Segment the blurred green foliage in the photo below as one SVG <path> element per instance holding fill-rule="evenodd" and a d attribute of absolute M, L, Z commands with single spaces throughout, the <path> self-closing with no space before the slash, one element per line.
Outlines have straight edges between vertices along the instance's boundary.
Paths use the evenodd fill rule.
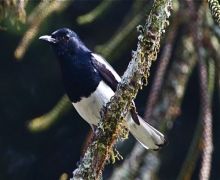
<path fill-rule="evenodd" d="M 82 149 L 89 127 L 71 107 L 65 95 L 62 83 L 62 79 L 58 63 L 55 56 L 50 49 L 38 41 L 39 35 L 48 34 L 61 27 L 68 27 L 77 32 L 88 47 L 103 55 L 112 64 L 119 74 L 123 73 L 131 57 L 131 50 L 136 48 L 136 26 L 146 17 L 145 10 L 151 8 L 153 0 L 119 0 L 112 2 L 105 0 L 77 0 L 73 1 L 67 0 L 61 5 L 61 1 L 42 1 L 2 0 L 0 4 L 0 124 L 0 179 L 7 180 L 42 179 L 66 179 L 71 176 L 72 172 L 80 158 Z M 163 112 L 169 120 L 159 119 L 166 129 L 170 129 L 168 135 L 169 145 L 160 152 L 160 168 L 154 176 L 160 179 L 176 179 L 178 176 L 186 157 L 198 124 L 199 104 L 200 104 L 198 70 L 197 66 L 191 71 L 183 71 L 188 67 L 180 62 L 187 57 L 193 58 L 196 54 L 187 55 L 184 46 L 188 46 L 189 29 L 194 26 L 192 19 L 186 11 L 187 7 L 185 1 L 180 1 L 175 11 L 182 11 L 177 19 L 181 22 L 178 28 L 169 64 L 163 77 L 162 89 L 159 93 L 158 104 L 153 112 L 156 114 L 170 103 L 169 111 Z M 220 178 L 219 169 L 220 163 L 219 156 L 220 146 L 219 139 L 220 135 L 219 90 L 219 66 L 219 28 L 212 20 L 208 7 L 204 5 L 204 13 L 206 17 L 203 21 L 204 45 L 210 60 L 206 60 L 209 68 L 209 86 L 213 91 L 213 126 L 214 148 L 211 175 L 210 179 L 216 179 Z M 160 58 L 152 68 L 149 84 L 137 97 L 136 104 L 140 114 L 145 113 L 145 104 L 149 98 L 149 93 Z M 182 102 L 171 102 L 175 95 L 163 96 L 172 92 L 178 92 L 182 81 L 181 77 L 185 72 L 190 73 L 189 81 L 184 83 Z M 199 160 L 195 162 L 195 170 L 190 174 L 184 173 L 185 177 L 197 180 L 200 168 L 201 148 L 197 153 Z M 120 149 L 124 157 L 130 152 L 134 143 L 133 138 L 129 139 Z M 112 169 L 109 165 L 104 174 L 104 180 L 111 174 Z M 16 49 L 23 47 L 22 53 L 16 55 Z M 200 1 L 195 1 L 196 7 L 200 5 Z M 175 117 L 175 121 L 170 121 L 171 117 Z M 215 69 L 215 79 L 213 71 L 213 65 Z M 82 18 L 90 16 L 86 20 Z M 164 45 L 167 41 L 165 37 Z M 173 23 L 171 20 L 171 28 Z M 180 45 L 182 41 L 184 45 Z"/>

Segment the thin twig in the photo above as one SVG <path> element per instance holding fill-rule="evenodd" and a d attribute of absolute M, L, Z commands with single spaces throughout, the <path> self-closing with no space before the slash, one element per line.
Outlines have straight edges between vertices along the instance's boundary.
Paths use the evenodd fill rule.
<path fill-rule="evenodd" d="M 213 142 L 212 133 L 212 121 L 211 104 L 209 95 L 208 90 L 208 75 L 206 67 L 206 65 L 204 57 L 205 51 L 202 42 L 202 38 L 203 36 L 201 28 L 202 28 L 202 15 L 204 14 L 202 10 L 203 6 L 201 6 L 201 8 L 198 14 L 196 14 L 197 11 L 195 10 L 194 3 L 192 0 L 186 0 L 190 12 L 192 17 L 195 21 L 196 22 L 195 26 L 191 27 L 194 29 L 192 31 L 195 45 L 197 53 L 199 69 L 200 87 L 201 102 L 200 117 L 202 118 L 203 124 L 203 151 L 201 167 L 200 172 L 200 179 L 203 180 L 208 180 L 210 175 L 212 157 L 213 145 L 212 140 Z"/>
<path fill-rule="evenodd" d="M 210 32 L 205 34 L 208 35 L 204 38 L 204 42 L 205 48 L 208 48 L 210 53 L 210 56 L 212 56 L 215 62 L 216 74 L 215 72 L 216 76 L 216 82 L 219 95 L 220 93 L 220 55 L 219 48 L 220 50 L 220 45 L 218 41 L 218 38 Z"/>
<path fill-rule="evenodd" d="M 37 117 L 28 122 L 27 126 L 29 131 L 34 132 L 40 132 L 46 130 L 59 119 L 67 112 L 71 109 L 72 106 L 67 96 L 65 95 L 64 95 L 55 106 L 55 107 L 45 114 L 39 117 Z"/>
<path fill-rule="evenodd" d="M 200 59 L 199 58 L 199 72 L 200 78 L 201 98 L 201 116 L 203 119 L 203 150 L 202 167 L 200 173 L 200 178 L 201 180 L 205 180 L 209 179 L 211 167 L 212 155 L 213 149 L 213 145 L 212 140 L 213 142 L 212 133 L 212 123 L 211 104 L 210 99 L 208 93 L 208 86 L 207 73 L 206 64 L 204 59 L 201 59 L 203 55 L 199 55 Z M 202 49 L 200 49 L 200 54 L 202 53 Z"/>
<path fill-rule="evenodd" d="M 192 175 L 195 169 L 196 163 L 199 157 L 201 150 L 202 135 L 203 131 L 203 125 L 201 121 L 199 120 L 198 124 L 197 122 L 196 130 L 195 130 L 193 139 L 190 145 L 190 147 L 187 154 L 183 164 L 181 168 L 181 170 L 178 176 L 177 180 L 187 180 L 192 178 Z"/>
<path fill-rule="evenodd" d="M 126 16 L 123 23 L 120 26 L 112 37 L 105 43 L 101 45 L 97 45 L 95 48 L 95 50 L 101 54 L 106 58 L 110 57 L 114 59 L 120 54 L 122 48 L 127 47 L 128 41 L 130 42 L 134 39 L 135 35 L 133 35 L 135 31 L 134 30 L 137 25 L 144 19 L 144 13 L 142 10 L 144 5 L 143 2 L 145 1 L 135 1 L 131 9 L 131 10 Z"/>
<path fill-rule="evenodd" d="M 90 12 L 86 14 L 82 15 L 77 18 L 77 22 L 81 25 L 83 25 L 88 24 L 94 22 L 98 17 L 102 17 L 99 15 L 103 15 L 103 13 L 107 12 L 107 11 L 115 1 L 116 2 L 118 1 L 104 0 L 97 6 L 97 7 Z"/>

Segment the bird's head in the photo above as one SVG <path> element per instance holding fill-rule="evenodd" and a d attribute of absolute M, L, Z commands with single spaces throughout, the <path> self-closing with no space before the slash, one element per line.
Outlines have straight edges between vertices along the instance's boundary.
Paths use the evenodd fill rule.
<path fill-rule="evenodd" d="M 78 53 L 86 52 L 90 52 L 90 51 L 83 43 L 79 38 L 77 34 L 73 31 L 67 28 L 63 28 L 57 30 L 50 35 L 44 35 L 39 38 L 41 40 L 43 40 L 47 42 L 52 45 L 52 46 L 55 50 L 56 54 L 59 56 L 75 55 Z"/>

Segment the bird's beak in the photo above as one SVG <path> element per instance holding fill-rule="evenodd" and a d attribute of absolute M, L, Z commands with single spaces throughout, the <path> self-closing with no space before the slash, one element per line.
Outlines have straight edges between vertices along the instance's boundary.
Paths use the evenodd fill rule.
<path fill-rule="evenodd" d="M 50 43 L 55 44 L 57 43 L 57 41 L 54 37 L 53 39 L 50 35 L 44 35 L 38 38 L 41 40 L 43 40 Z"/>

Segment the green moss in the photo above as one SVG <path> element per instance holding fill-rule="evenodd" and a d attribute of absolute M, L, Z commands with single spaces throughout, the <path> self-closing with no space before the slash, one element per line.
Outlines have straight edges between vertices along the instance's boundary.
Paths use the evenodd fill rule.
<path fill-rule="evenodd" d="M 219 24 L 220 24 L 220 8 L 219 1 L 217 0 L 208 0 L 209 6 L 213 17 L 215 21 Z"/>
<path fill-rule="evenodd" d="M 160 42 L 161 36 L 164 31 L 164 29 L 167 25 L 167 19 L 169 16 L 169 12 L 171 5 L 171 0 L 158 0 L 155 1 L 152 9 L 144 27 L 140 26 L 138 27 L 140 35 L 138 37 L 139 41 L 137 46 L 137 50 L 132 52 L 132 59 L 118 86 L 114 96 L 112 97 L 110 101 L 102 111 L 101 114 L 102 119 L 99 124 L 95 142 L 94 142 L 98 147 L 91 145 L 88 151 L 92 151 L 89 156 L 85 155 L 83 160 L 76 173 L 74 171 L 74 177 L 87 177 L 87 179 L 98 179 L 100 176 L 104 167 L 105 162 L 110 157 L 113 163 L 117 159 L 122 157 L 118 152 L 113 150 L 113 146 L 118 138 L 124 139 L 128 137 L 128 132 L 125 126 L 125 118 L 129 109 L 133 106 L 133 101 L 137 94 L 139 89 L 141 89 L 143 85 L 147 84 L 147 80 L 150 74 L 149 72 L 152 62 L 157 58 L 157 54 L 159 50 L 160 46 Z M 94 168 L 93 172 L 84 169 L 82 165 L 85 162 L 91 162 L 91 169 Z M 91 156 L 92 153 L 95 156 Z"/>

